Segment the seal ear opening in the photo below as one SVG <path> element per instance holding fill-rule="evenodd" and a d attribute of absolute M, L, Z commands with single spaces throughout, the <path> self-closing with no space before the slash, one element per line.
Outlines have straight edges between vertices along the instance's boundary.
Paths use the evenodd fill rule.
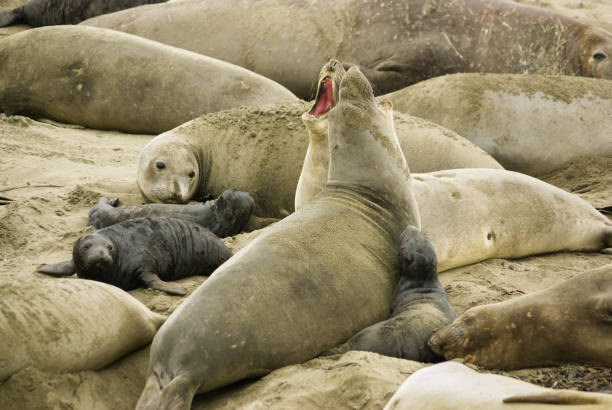
<path fill-rule="evenodd" d="M 76 270 L 73 260 L 68 260 L 70 261 L 66 261 L 54 264 L 44 265 L 40 267 L 36 270 L 37 272 L 53 276 L 70 276 L 74 274 Z"/>

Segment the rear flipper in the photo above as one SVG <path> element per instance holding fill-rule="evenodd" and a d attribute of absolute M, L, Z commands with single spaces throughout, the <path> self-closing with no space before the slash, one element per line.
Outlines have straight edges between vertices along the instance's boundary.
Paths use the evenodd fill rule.
<path fill-rule="evenodd" d="M 66 261 L 54 264 L 44 265 L 38 268 L 36 272 L 42 273 L 53 276 L 69 276 L 74 274 L 76 269 L 73 260 L 68 260 L 70 261 Z"/>
<path fill-rule="evenodd" d="M 544 404 L 567 405 L 577 405 L 598 404 L 602 402 L 597 395 L 582 392 L 567 390 L 559 390 L 557 391 L 546 391 L 538 393 L 526 394 L 511 396 L 503 399 L 503 403 L 535 403 Z"/>
<path fill-rule="evenodd" d="M 24 23 L 23 9 L 20 7 L 8 11 L 0 12 L 0 27 L 4 27 L 15 24 L 20 23 Z"/>
<path fill-rule="evenodd" d="M 119 198 L 110 199 L 104 198 L 106 197 L 101 197 L 98 202 L 98 204 L 105 204 L 109 205 L 116 208 L 119 202 Z"/>
<path fill-rule="evenodd" d="M 147 287 L 166 292 L 166 293 L 183 296 L 188 292 L 184 288 L 179 285 L 171 283 L 166 282 L 160 279 L 158 275 L 154 273 L 150 272 L 141 273 L 139 277 L 143 284 Z"/>
<path fill-rule="evenodd" d="M 158 376 L 154 374 L 150 374 L 144 389 L 136 406 L 136 410 L 189 410 L 198 386 L 193 386 L 189 378 L 184 375 L 175 378 L 165 387 L 161 386 Z"/>

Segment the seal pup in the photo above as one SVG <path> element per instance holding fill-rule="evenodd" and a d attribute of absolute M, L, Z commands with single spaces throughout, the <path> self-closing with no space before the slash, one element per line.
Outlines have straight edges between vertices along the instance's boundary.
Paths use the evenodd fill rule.
<path fill-rule="evenodd" d="M 315 201 L 275 224 L 233 257 L 182 303 L 156 335 L 152 344 L 149 375 L 137 408 L 141 410 L 156 408 L 188 409 L 196 392 L 205 392 L 248 377 L 258 376 L 285 365 L 304 362 L 347 339 L 359 330 L 388 317 L 396 280 L 398 240 L 402 226 L 419 225 L 418 211 L 410 189 L 410 172 L 401 151 L 393 125 L 392 109 L 388 103 L 376 104 L 370 84 L 357 68 L 348 71 L 341 83 L 338 104 L 330 114 L 329 134 L 331 151 L 329 178 L 325 188 Z"/>
<path fill-rule="evenodd" d="M 478 306 L 468 310 L 452 323 L 434 334 L 428 344 L 433 351 L 447 359 L 460 358 L 486 368 L 511 369 L 576 362 L 599 363 L 612 367 L 612 276 L 612 264 L 584 273 L 550 288 L 494 304 Z"/>
<path fill-rule="evenodd" d="M 434 78 L 386 95 L 397 111 L 424 118 L 454 130 L 495 157 L 505 168 L 535 176 L 539 176 L 562 167 L 578 157 L 586 155 L 612 156 L 612 139 L 609 134 L 612 127 L 612 82 L 583 77 L 559 76 L 461 73 Z"/>
<path fill-rule="evenodd" d="M 242 68 L 225 62 L 116 31 L 84 26 L 52 26 L 29 30 L 9 36 L 0 43 L 0 111 L 9 114 L 20 114 L 84 126 L 90 128 L 136 133 L 156 134 L 169 130 L 202 114 L 245 105 L 249 106 L 297 100 L 293 94 L 275 82 Z"/>
<path fill-rule="evenodd" d="M 77 279 L 51 279 L 32 277 L 25 280 L 0 276 L 0 332 L 2 339 L 0 346 L 0 383 L 25 367 L 32 366 L 46 371 L 63 372 L 98 369 L 108 365 L 123 356 L 148 344 L 166 317 L 152 312 L 136 299 L 118 288 L 97 282 Z"/>
<path fill-rule="evenodd" d="M 90 209 L 87 224 L 99 229 L 130 219 L 145 217 L 170 217 L 185 220 L 202 226 L 208 229 L 216 236 L 221 238 L 238 234 L 243 230 L 249 221 L 254 205 L 254 201 L 248 193 L 236 190 L 225 190 L 217 199 L 207 201 L 203 203 L 191 203 L 186 205 L 164 204 L 149 204 L 133 206 L 117 206 L 119 199 L 100 198 L 99 202 Z"/>
<path fill-rule="evenodd" d="M 427 343 L 433 331 L 447 325 L 455 319 L 456 315 L 449 302 L 445 291 L 438 278 L 436 255 L 431 245 L 414 226 L 408 226 L 400 236 L 399 263 L 399 279 L 394 295 L 390 318 L 362 330 L 343 344 L 324 353 L 323 356 L 344 353 L 350 350 L 361 350 L 373 352 L 388 356 L 423 362 L 436 362 L 442 359 L 432 352 Z"/>
<path fill-rule="evenodd" d="M 92 17 L 146 4 L 151 4 L 164 2 L 168 0 L 48 0 L 30 0 L 24 5 L 11 10 L 0 12 L 0 27 L 3 27 L 14 24 L 25 24 L 36 27 L 42 26 L 68 24 L 75 24 Z"/>
<path fill-rule="evenodd" d="M 246 1 L 242 0 L 196 0 L 144 6 L 86 20 L 80 24 L 109 28 L 126 32 L 223 60 L 249 69 L 284 85 L 299 97 L 307 100 L 312 97 L 313 75 L 332 57 L 359 66 L 371 82 L 377 93 L 385 94 L 429 78 L 457 72 L 482 72 L 528 74 L 560 74 L 612 79 L 612 33 L 550 11 L 502 0 L 465 0 L 443 1 L 422 0 L 371 2 L 360 0 L 313 0 L 306 2 L 299 0 Z"/>
<path fill-rule="evenodd" d="M 80 278 L 91 279 L 111 284 L 127 290 L 143 286 L 178 295 L 186 295 L 185 289 L 178 285 L 165 282 L 195 275 L 209 275 L 219 266 L 233 255 L 222 241 L 205 228 L 197 224 L 173 218 L 154 217 L 130 219 L 107 227 L 78 239 L 73 246 L 73 260 L 40 267 L 37 272 L 58 276 L 72 275 L 75 271 Z"/>
<path fill-rule="evenodd" d="M 424 235 L 433 244 L 438 260 L 438 270 L 442 271 L 492 258 L 517 258 L 535 254 L 562 251 L 598 251 L 612 246 L 612 223 L 589 203 L 577 196 L 532 177 L 511 171 L 492 169 L 454 169 L 427 173 L 412 173 L 413 191 L 418 204 Z M 295 197 L 297 209 L 314 199 L 325 183 L 325 177 L 328 167 L 329 145 L 323 136 L 327 125 L 326 109 L 334 105 L 333 97 L 322 101 L 318 96 L 313 108 L 301 116 L 311 132 L 310 142 Z M 327 66 L 328 74 L 321 77 L 319 90 L 328 77 L 337 82 L 341 71 L 332 72 L 332 66 Z"/>
<path fill-rule="evenodd" d="M 418 370 L 406 379 L 384 408 L 384 410 L 423 410 L 427 409 L 454 410 L 502 410 L 506 409 L 535 410 L 560 409 L 600 410 L 609 409 L 612 405 L 612 395 L 597 393 L 589 393 L 572 390 L 560 390 L 541 387 L 509 377 L 493 374 L 479 373 L 458 362 L 444 362 Z"/>

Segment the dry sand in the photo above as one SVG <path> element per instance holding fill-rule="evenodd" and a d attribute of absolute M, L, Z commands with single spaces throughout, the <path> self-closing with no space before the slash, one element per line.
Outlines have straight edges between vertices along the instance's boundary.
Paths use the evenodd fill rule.
<path fill-rule="evenodd" d="M 15 200 L 6 205 L 0 205 L 0 276 L 33 278 L 37 265 L 70 259 L 73 240 L 93 229 L 85 226 L 87 212 L 100 196 L 119 197 L 124 204 L 139 204 L 141 199 L 135 183 L 135 167 L 138 151 L 153 137 L 83 129 L 39 122 L 24 117 L 0 115 L 0 196 Z M 342 356 L 319 359 L 278 370 L 256 382 L 246 382 L 197 397 L 194 403 L 195 409 L 216 408 L 381 408 L 404 379 L 424 364 L 360 352 L 351 352 Z M 0 386 L 0 409 L 72 408 L 77 409 L 131 409 L 143 388 L 148 358 L 148 347 L 102 370 L 60 375 L 45 373 L 33 368 L 24 369 Z M 503 300 L 551 286 L 585 271 L 612 262 L 612 256 L 598 253 L 561 253 L 514 260 L 495 259 L 445 272 L 440 277 L 458 314 L 475 305 Z M 586 157 L 544 177 L 546 181 L 583 197 L 597 207 L 609 207 L 612 203 L 612 158 Z M 509 374 L 544 386 L 598 390 L 608 388 L 612 382 L 611 368 L 568 365 L 559 367 L 519 370 Z M 612 0 L 560 0 L 540 1 L 522 0 L 519 2 L 541 6 L 612 30 Z M 155 311 L 166 314 L 172 312 L 184 299 L 147 289 L 129 292 Z M 224 240 L 231 247 L 238 250 L 259 233 L 253 232 Z M 191 292 L 204 281 L 205 277 L 192 277 L 179 281 Z M 0 10 L 25 2 L 20 0 L 0 0 Z M 15 31 L 26 27 L 0 28 L 0 38 Z"/>

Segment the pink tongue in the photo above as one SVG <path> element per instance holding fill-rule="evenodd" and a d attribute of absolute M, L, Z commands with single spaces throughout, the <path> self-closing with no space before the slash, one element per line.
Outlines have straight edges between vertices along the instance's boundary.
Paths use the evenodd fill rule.
<path fill-rule="evenodd" d="M 309 113 L 314 116 L 319 116 L 329 111 L 332 107 L 333 101 L 332 88 L 332 84 L 330 79 L 326 79 L 321 86 L 319 97 L 314 107 Z"/>

